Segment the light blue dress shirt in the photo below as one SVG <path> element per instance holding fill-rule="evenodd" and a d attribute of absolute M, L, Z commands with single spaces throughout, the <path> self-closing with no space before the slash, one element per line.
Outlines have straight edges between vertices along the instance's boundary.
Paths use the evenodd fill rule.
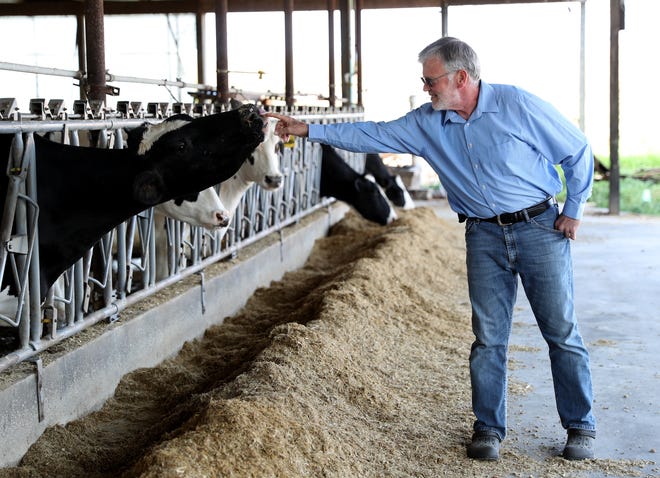
<path fill-rule="evenodd" d="M 566 216 L 576 219 L 581 219 L 585 203 L 591 193 L 593 178 L 593 156 L 591 148 L 584 134 L 547 102 L 515 86 L 492 84 L 481 81 L 477 106 L 467 121 L 452 110 L 436 111 L 427 103 L 394 121 L 325 124 L 309 124 L 309 141 L 326 143 L 348 151 L 382 153 L 409 153 L 424 158 L 438 175 L 443 186 L 447 192 L 449 204 L 454 211 L 469 217 L 487 218 L 507 212 L 513 212 L 529 207 L 561 192 L 562 182 L 555 165 L 559 165 L 563 170 L 567 186 L 567 197 L 563 210 Z"/>

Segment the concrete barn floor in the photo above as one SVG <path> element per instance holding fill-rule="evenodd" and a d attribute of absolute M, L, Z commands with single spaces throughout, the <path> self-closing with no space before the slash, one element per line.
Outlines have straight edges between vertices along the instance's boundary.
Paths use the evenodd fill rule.
<path fill-rule="evenodd" d="M 588 206 L 576 239 L 572 244 L 577 315 L 580 329 L 589 351 L 594 385 L 594 410 L 597 420 L 596 458 L 619 460 L 644 460 L 657 463 L 644 466 L 644 474 L 658 471 L 660 444 L 660 217 L 644 216 L 623 213 L 618 216 L 606 215 L 604 211 Z M 521 285 L 514 313 L 514 324 L 510 342 L 511 380 L 527 384 L 527 393 L 509 395 L 509 436 L 502 446 L 507 447 L 507 441 L 518 447 L 523 446 L 530 455 L 540 458 L 560 454 L 566 437 L 556 411 L 546 344 L 542 338 Z M 443 200 L 433 204 L 439 216 L 452 220 L 455 216 Z"/>

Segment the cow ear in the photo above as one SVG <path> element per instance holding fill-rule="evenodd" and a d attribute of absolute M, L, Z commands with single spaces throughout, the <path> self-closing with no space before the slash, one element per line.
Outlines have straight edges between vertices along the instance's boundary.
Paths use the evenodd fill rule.
<path fill-rule="evenodd" d="M 370 180 L 368 175 L 363 175 L 356 178 L 354 182 L 354 187 L 356 191 L 361 192 L 371 192 L 374 190 L 375 184 L 372 180 Z"/>
<path fill-rule="evenodd" d="M 148 122 L 144 122 L 139 126 L 130 130 L 127 130 L 127 143 L 127 149 L 133 153 L 137 153 L 138 147 L 142 140 L 145 133 L 150 125 Z"/>
<path fill-rule="evenodd" d="M 153 171 L 144 171 L 137 175 L 133 183 L 133 195 L 135 200 L 147 206 L 151 206 L 161 203 L 163 197 L 165 188 L 162 178 L 159 174 Z"/>

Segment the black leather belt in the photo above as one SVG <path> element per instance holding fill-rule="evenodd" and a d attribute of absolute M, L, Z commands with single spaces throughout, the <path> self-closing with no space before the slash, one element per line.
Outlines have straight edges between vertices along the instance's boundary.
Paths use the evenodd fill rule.
<path fill-rule="evenodd" d="M 471 218 L 461 214 L 458 215 L 460 223 L 468 220 L 474 220 L 495 223 L 501 226 L 506 226 L 532 218 L 539 215 L 556 204 L 554 197 L 550 197 L 542 202 L 525 209 L 520 210 L 512 213 L 505 213 L 485 219 L 479 218 Z"/>

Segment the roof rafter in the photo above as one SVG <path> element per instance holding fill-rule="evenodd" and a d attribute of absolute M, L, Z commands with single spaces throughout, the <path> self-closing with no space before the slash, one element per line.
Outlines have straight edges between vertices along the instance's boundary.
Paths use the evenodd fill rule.
<path fill-rule="evenodd" d="M 207 13 L 215 11 L 215 0 L 154 0 L 150 1 L 134 0 L 105 0 L 104 5 L 104 11 L 106 15 L 124 14 L 160 14 Z M 27 0 L 7 2 L 0 0 L 0 16 L 33 16 L 78 15 L 84 13 L 84 0 Z M 362 9 L 407 8 L 481 5 L 572 2 L 581 0 L 407 0 L 363 0 Z M 283 3 L 271 0 L 228 0 L 228 12 L 283 11 Z M 327 10 L 327 0 L 296 0 L 294 4 L 294 11 Z"/>

